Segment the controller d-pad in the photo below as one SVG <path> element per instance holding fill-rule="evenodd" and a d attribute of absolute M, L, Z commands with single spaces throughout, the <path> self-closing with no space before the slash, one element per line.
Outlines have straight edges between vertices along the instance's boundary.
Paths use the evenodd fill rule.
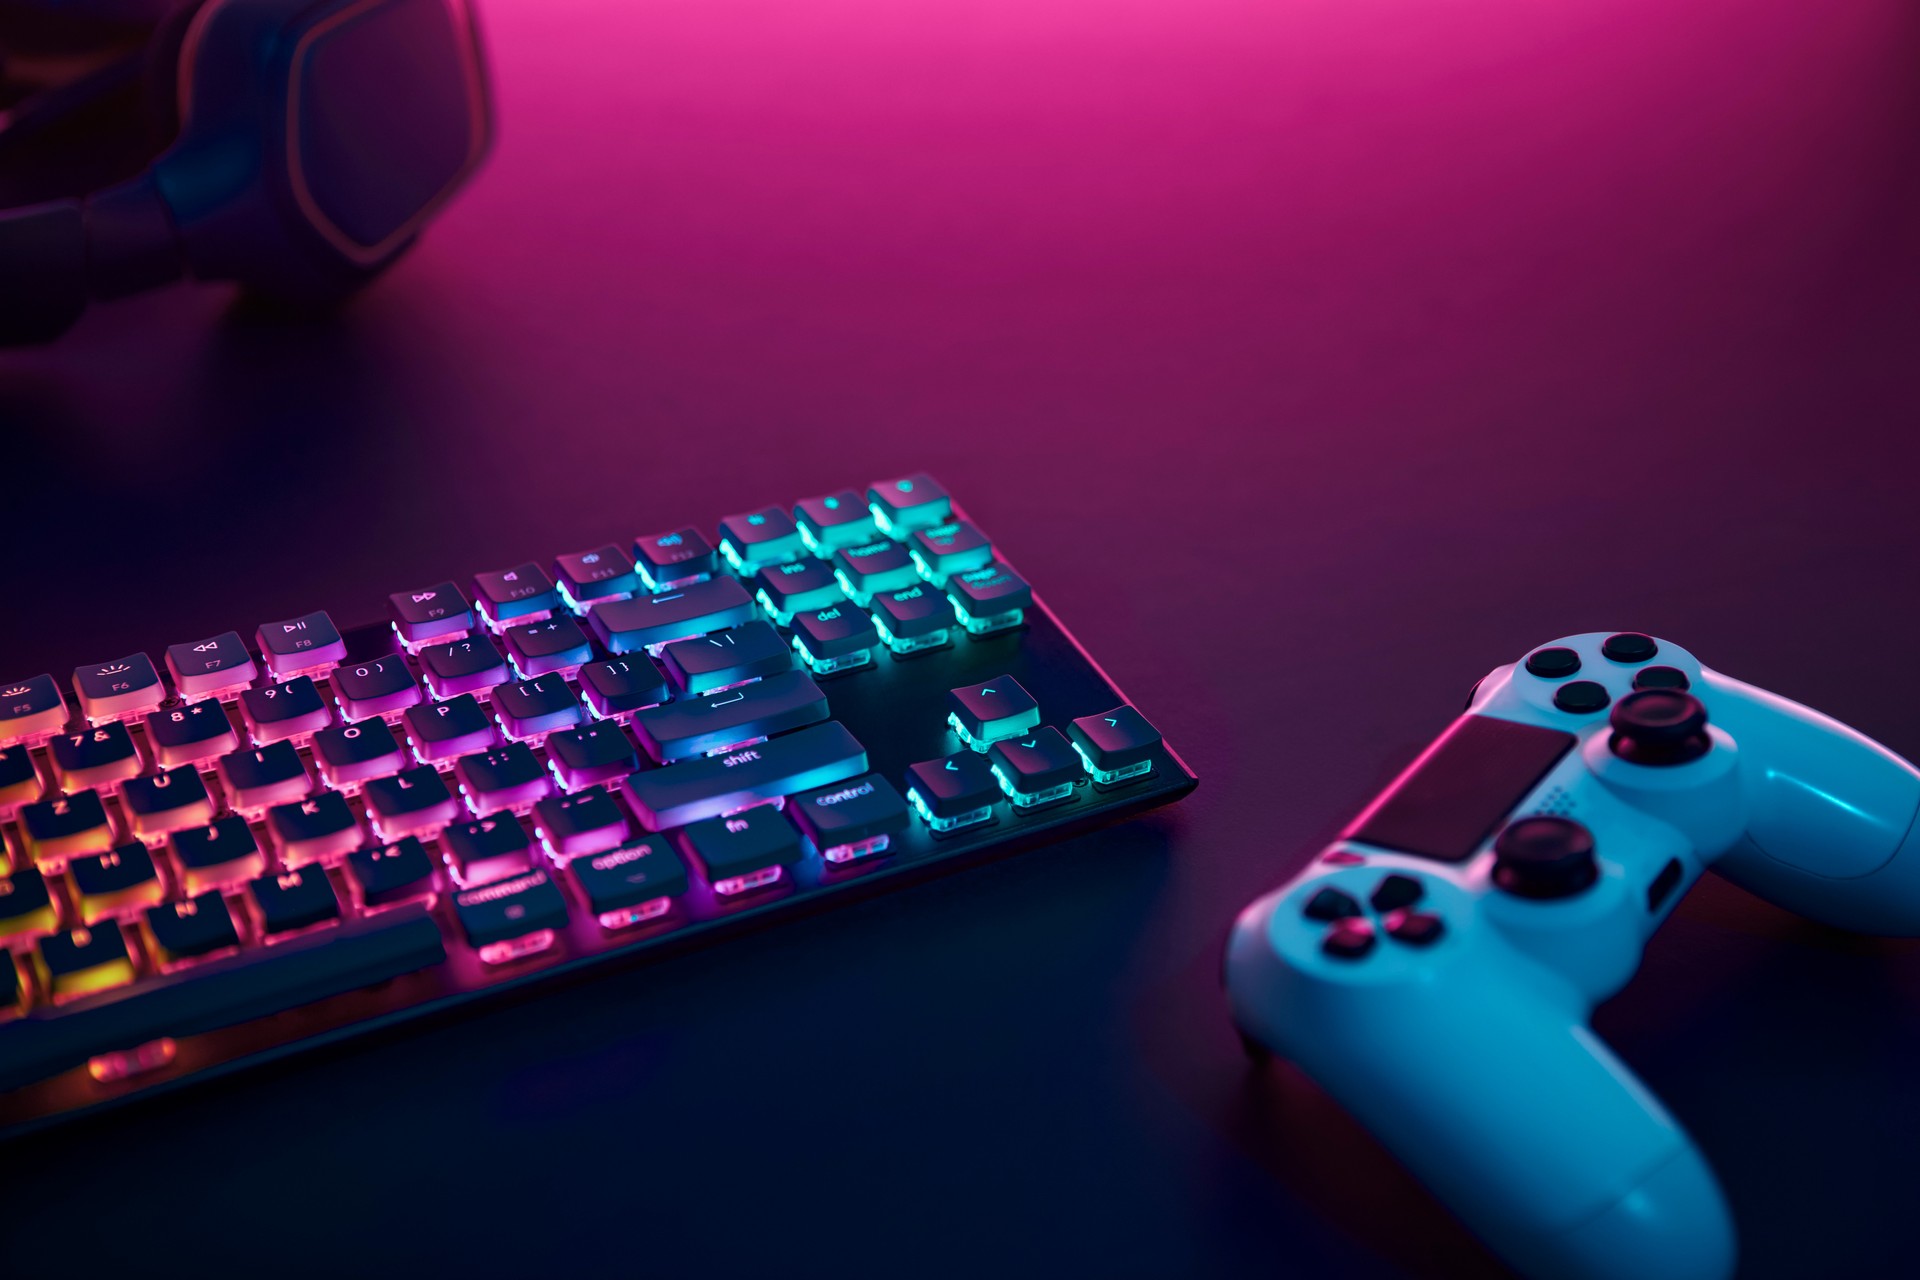
<path fill-rule="evenodd" d="M 1581 660 L 1577 652 L 1572 649 L 1563 647 L 1548 647 L 1536 651 L 1528 656 L 1524 664 L 1527 671 L 1531 674 L 1544 679 L 1562 679 L 1575 673 L 1581 669 Z"/>
<path fill-rule="evenodd" d="M 1612 635 L 1602 643 L 1601 654 L 1609 660 L 1625 664 L 1635 664 L 1648 661 L 1658 653 L 1658 644 L 1653 638 L 1641 633 L 1624 632 Z"/>
<path fill-rule="evenodd" d="M 1438 940 L 1445 931 L 1444 921 L 1434 913 L 1400 910 L 1389 913 L 1384 919 L 1385 928 L 1390 937 L 1399 942 L 1415 946 L 1428 946 Z"/>
<path fill-rule="evenodd" d="M 1347 894 L 1332 888 L 1322 888 L 1309 900 L 1304 909 L 1306 918 L 1324 922 L 1332 922 L 1363 915 L 1362 908 L 1356 900 Z"/>
<path fill-rule="evenodd" d="M 1656 665 L 1643 668 L 1634 675 L 1633 684 L 1634 690 L 1663 689 L 1685 691 L 1690 688 L 1689 677 L 1680 669 L 1672 666 Z"/>
<path fill-rule="evenodd" d="M 1410 906 L 1422 898 L 1424 890 L 1420 882 L 1412 877 L 1399 874 L 1390 874 L 1383 879 L 1370 896 L 1369 901 L 1375 910 L 1384 913 L 1395 911 Z"/>
<path fill-rule="evenodd" d="M 1330 956 L 1341 959 L 1358 959 L 1369 953 L 1375 944 L 1376 936 L 1373 924 L 1362 916 L 1337 920 L 1328 930 L 1322 941 L 1322 950 Z"/>
<path fill-rule="evenodd" d="M 1579 680 L 1559 687 L 1554 693 L 1554 705 L 1561 710 L 1578 714 L 1591 714 L 1607 707 L 1611 699 L 1604 686 L 1595 681 Z"/>

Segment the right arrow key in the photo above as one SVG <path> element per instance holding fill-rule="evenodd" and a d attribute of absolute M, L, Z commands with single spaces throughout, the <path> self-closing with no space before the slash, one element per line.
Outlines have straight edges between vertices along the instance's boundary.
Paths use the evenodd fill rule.
<path fill-rule="evenodd" d="M 1095 785 L 1104 788 L 1132 781 L 1151 773 L 1154 754 L 1162 740 L 1159 731 L 1131 706 L 1124 704 L 1109 711 L 1073 720 L 1069 727 L 1069 736 Z"/>

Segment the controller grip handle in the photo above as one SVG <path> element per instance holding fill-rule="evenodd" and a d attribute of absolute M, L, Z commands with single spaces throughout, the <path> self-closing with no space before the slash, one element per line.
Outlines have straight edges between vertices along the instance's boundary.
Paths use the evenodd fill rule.
<path fill-rule="evenodd" d="M 1341 982 L 1286 966 L 1267 939 L 1271 897 L 1244 912 L 1229 946 L 1226 970 L 1241 1030 L 1298 1064 L 1421 1179 L 1474 1231 L 1527 1275 L 1581 1280 L 1721 1280 L 1734 1270 L 1735 1238 L 1730 1214 L 1711 1171 L 1681 1128 L 1617 1057 L 1583 1024 L 1584 1005 L 1572 987 L 1501 945 L 1476 947 L 1471 965 L 1450 968 L 1441 980 L 1421 984 Z"/>
<path fill-rule="evenodd" d="M 1743 887 L 1789 910 L 1834 926 L 1865 933 L 1896 936 L 1920 934 L 1920 771 L 1889 749 L 1815 710 L 1709 670 L 1702 677 L 1711 692 L 1714 720 L 1738 742 L 1748 818 L 1743 838 L 1714 862 L 1715 869 Z"/>

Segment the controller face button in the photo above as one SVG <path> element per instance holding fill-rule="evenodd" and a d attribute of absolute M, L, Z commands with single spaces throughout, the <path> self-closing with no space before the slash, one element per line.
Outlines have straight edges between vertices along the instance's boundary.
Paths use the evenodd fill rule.
<path fill-rule="evenodd" d="M 1424 892 L 1422 884 L 1415 878 L 1399 874 L 1390 874 L 1383 879 L 1370 896 L 1369 901 L 1375 910 L 1383 913 L 1392 912 L 1411 905 L 1420 900 Z"/>
<path fill-rule="evenodd" d="M 1557 689 L 1554 696 L 1555 706 L 1561 710 L 1579 714 L 1589 714 L 1608 707 L 1610 696 L 1604 686 L 1594 681 L 1580 680 L 1564 685 Z"/>
<path fill-rule="evenodd" d="M 1577 652 L 1569 648 L 1559 647 L 1550 647 L 1535 651 L 1525 659 L 1525 668 L 1531 674 L 1544 679 L 1561 679 L 1580 671 L 1581 661 Z"/>
<path fill-rule="evenodd" d="M 1385 928 L 1389 936 L 1402 943 L 1415 946 L 1428 946 L 1438 940 L 1445 931 L 1444 921 L 1437 915 L 1432 913 L 1398 910 L 1390 913 L 1384 917 Z"/>
<path fill-rule="evenodd" d="M 1704 706 L 1688 692 L 1671 689 L 1651 689 L 1634 692 L 1621 699 L 1610 714 L 1609 721 L 1613 731 L 1609 745 L 1615 756 L 1636 764 L 1655 766 L 1683 764 L 1697 759 L 1711 751 L 1711 739 L 1706 732 L 1708 719 Z"/>
<path fill-rule="evenodd" d="M 1609 660 L 1626 664 L 1635 664 L 1648 661 L 1658 653 L 1658 643 L 1643 633 L 1624 632 L 1610 636 L 1602 645 L 1602 654 Z"/>
<path fill-rule="evenodd" d="M 1495 841 L 1494 885 L 1519 897 L 1540 900 L 1563 898 L 1582 892 L 1598 879 L 1593 834 L 1579 822 L 1560 817 L 1535 816 L 1518 819 L 1508 824 Z"/>
<path fill-rule="evenodd" d="M 1328 931 L 1322 942 L 1322 950 L 1331 957 L 1349 960 L 1358 959 L 1366 955 L 1375 946 L 1376 936 L 1372 924 L 1364 918 L 1356 917 L 1336 921 Z"/>
<path fill-rule="evenodd" d="M 1685 672 L 1676 667 L 1657 665 L 1644 668 L 1635 674 L 1633 684 L 1634 690 L 1663 689 L 1685 691 L 1690 688 L 1690 681 Z"/>
<path fill-rule="evenodd" d="M 1322 888 L 1307 902 L 1304 913 L 1307 918 L 1324 922 L 1333 922 L 1362 915 L 1362 909 L 1354 898 L 1336 889 Z"/>

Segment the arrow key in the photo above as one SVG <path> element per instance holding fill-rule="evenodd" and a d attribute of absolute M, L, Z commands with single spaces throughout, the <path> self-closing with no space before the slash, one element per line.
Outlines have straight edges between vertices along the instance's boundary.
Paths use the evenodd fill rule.
<path fill-rule="evenodd" d="M 973 750 L 984 752 L 997 740 L 1030 732 L 1039 726 L 1040 718 L 1036 701 L 1017 681 L 1005 675 L 974 685 L 951 690 L 948 699 L 950 725 Z"/>
<path fill-rule="evenodd" d="M 1129 704 L 1105 712 L 1076 719 L 1069 725 L 1069 738 L 1085 764 L 1095 786 L 1106 788 L 1146 775 L 1152 768 L 1152 758 L 1161 740 L 1159 731 Z"/>
<path fill-rule="evenodd" d="M 1042 726 L 1029 735 L 995 742 L 987 756 L 1004 792 L 1017 808 L 1028 809 L 1070 797 L 1082 771 L 1081 761 L 1065 737 L 1051 726 Z"/>
<path fill-rule="evenodd" d="M 991 820 L 1001 792 L 987 759 L 975 752 L 961 751 L 945 758 L 916 763 L 907 770 L 908 800 L 935 834 L 942 834 Z"/>

